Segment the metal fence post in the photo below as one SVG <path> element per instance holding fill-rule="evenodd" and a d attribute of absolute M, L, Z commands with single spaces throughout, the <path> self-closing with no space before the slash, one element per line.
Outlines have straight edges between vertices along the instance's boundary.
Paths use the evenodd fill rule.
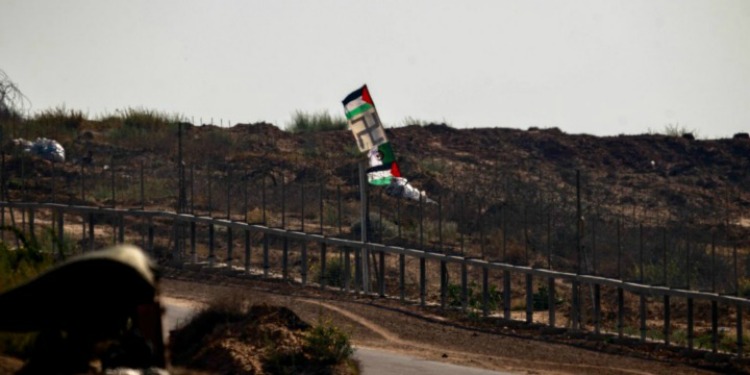
<path fill-rule="evenodd" d="M 284 280 L 288 279 L 288 262 L 289 254 L 288 238 L 284 237 L 283 239 L 282 258 L 282 276 Z"/>
<path fill-rule="evenodd" d="M 322 290 L 326 287 L 328 279 L 327 272 L 327 244 L 324 242 L 320 242 L 320 249 L 321 253 L 320 258 L 320 278 L 319 283 Z"/>
<path fill-rule="evenodd" d="M 153 220 L 151 216 L 149 216 L 148 225 L 148 252 L 153 255 L 155 250 L 154 247 L 154 233 Z"/>
<path fill-rule="evenodd" d="M 617 289 L 617 302 L 618 306 L 617 319 L 618 338 L 622 340 L 624 332 L 624 292 L 623 288 L 619 287 Z"/>
<path fill-rule="evenodd" d="M 601 333 L 601 286 L 598 284 L 594 284 L 594 320 L 595 334 L 598 335 Z"/>
<path fill-rule="evenodd" d="M 487 267 L 483 267 L 482 270 L 482 313 L 485 318 L 489 316 L 489 271 Z"/>
<path fill-rule="evenodd" d="M 743 334 L 744 336 L 743 323 L 743 310 L 742 306 L 738 304 L 736 307 L 736 314 L 737 318 L 736 322 L 737 350 L 737 355 L 740 359 L 743 357 L 744 341 Z"/>
<path fill-rule="evenodd" d="M 89 218 L 88 222 L 89 226 L 88 228 L 89 236 L 89 250 L 94 252 L 95 248 L 95 227 L 94 229 L 95 223 L 95 218 L 94 213 L 89 213 L 88 218 Z M 151 240 L 153 237 L 152 232 L 151 234 L 150 232 Z M 150 227 L 151 232 L 152 231 L 152 227 Z"/>
<path fill-rule="evenodd" d="M 378 281 L 379 285 L 379 296 L 381 297 L 385 297 L 385 252 L 380 250 L 379 254 L 379 258 L 380 268 L 378 269 L 379 273 Z"/>
<path fill-rule="evenodd" d="M 670 330 L 671 322 L 671 311 L 670 296 L 665 294 L 663 297 L 664 305 L 664 328 L 663 326 L 664 343 L 666 346 L 670 345 L 670 338 L 671 328 Z"/>
<path fill-rule="evenodd" d="M 190 225 L 190 238 L 191 258 L 191 262 L 194 264 L 198 263 L 197 262 L 197 257 L 196 230 L 196 222 L 191 220 Z"/>
<path fill-rule="evenodd" d="M 548 280 L 548 303 L 549 321 L 548 325 L 553 328 L 555 327 L 556 323 L 556 293 L 555 280 L 552 276 Z"/>
<path fill-rule="evenodd" d="M 59 217 L 57 222 L 58 226 L 58 250 L 61 254 L 64 252 L 65 248 L 65 244 L 64 221 L 64 212 L 61 208 L 58 212 Z"/>
<path fill-rule="evenodd" d="M 533 286 L 533 276 L 528 272 L 525 276 L 526 296 L 526 323 L 530 324 L 533 323 L 533 309 L 534 305 Z"/>
<path fill-rule="evenodd" d="M 579 281 L 574 279 L 572 282 L 572 307 L 571 312 L 572 330 L 581 330 L 580 313 L 580 285 Z"/>
<path fill-rule="evenodd" d="M 266 279 L 269 275 L 269 270 L 270 266 L 269 261 L 269 239 L 266 233 L 263 236 L 263 274 Z"/>
<path fill-rule="evenodd" d="M 245 231 L 244 229 L 245 245 L 245 254 L 244 267 L 246 275 L 251 273 L 251 238 L 250 231 L 246 229 Z"/>
<path fill-rule="evenodd" d="M 468 304 L 468 274 L 467 265 L 465 259 L 461 263 L 461 305 L 462 311 L 466 311 Z"/>
<path fill-rule="evenodd" d="M 687 332 L 688 347 L 690 350 L 694 349 L 694 318 L 693 314 L 694 302 L 692 298 L 687 298 L 687 322 L 688 328 L 687 326 L 688 334 Z"/>
<path fill-rule="evenodd" d="M 440 260 L 440 298 L 441 308 L 444 309 L 446 308 L 446 302 L 448 285 L 448 280 L 447 265 L 445 260 Z"/>
<path fill-rule="evenodd" d="M 503 315 L 504 319 L 509 320 L 511 319 L 511 276 L 510 271 L 504 269 L 503 274 Z"/>
<path fill-rule="evenodd" d="M 405 301 L 406 288 L 405 283 L 405 272 L 406 274 L 405 265 L 405 254 L 400 252 L 399 257 L 399 284 L 400 298 L 401 302 Z"/>
<path fill-rule="evenodd" d="M 227 226 L 227 257 L 226 261 L 227 265 L 226 264 L 227 269 L 231 271 L 232 269 L 234 243 L 233 234 L 233 229 L 231 226 Z"/>
<path fill-rule="evenodd" d="M 712 347 L 712 351 L 715 355 L 718 350 L 718 345 L 719 341 L 718 334 L 718 303 L 715 301 L 711 301 L 711 327 L 712 335 L 711 339 Z"/>
<path fill-rule="evenodd" d="M 646 323 L 647 317 L 646 318 L 647 313 L 646 308 L 646 298 L 644 294 L 640 292 L 639 297 L 639 306 L 640 328 L 640 338 L 642 342 L 645 342 L 647 337 L 647 332 L 648 328 Z"/>
<path fill-rule="evenodd" d="M 209 250 L 208 261 L 209 267 L 213 267 L 215 263 L 215 227 L 213 223 L 209 223 Z"/>
<path fill-rule="evenodd" d="M 424 254 L 421 254 L 419 261 L 419 269 L 420 275 L 419 273 L 420 302 L 420 306 L 424 307 L 426 302 L 426 259 Z"/>
<path fill-rule="evenodd" d="M 121 212 L 118 216 L 119 231 L 118 232 L 118 243 L 122 244 L 125 240 L 124 241 L 125 235 L 124 216 Z"/>
<path fill-rule="evenodd" d="M 307 252 L 307 243 L 304 239 L 301 245 L 301 281 L 303 286 L 307 284 L 308 261 Z"/>

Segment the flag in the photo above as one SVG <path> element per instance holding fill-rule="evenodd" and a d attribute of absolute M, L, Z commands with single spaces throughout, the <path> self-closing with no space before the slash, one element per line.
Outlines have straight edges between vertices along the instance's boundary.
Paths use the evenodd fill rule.
<path fill-rule="evenodd" d="M 393 177 L 402 177 L 396 161 L 395 156 L 392 148 L 390 142 L 386 142 L 378 147 L 371 149 L 368 155 L 370 168 L 367 171 L 368 182 L 373 185 L 381 186 L 390 184 Z"/>
<path fill-rule="evenodd" d="M 368 152 L 369 166 L 366 172 L 369 184 L 385 187 L 385 191 L 387 195 L 399 198 L 403 198 L 430 203 L 436 203 L 431 199 L 427 198 L 425 192 L 412 187 L 406 178 L 402 177 L 391 145 L 387 138 L 382 124 L 377 114 L 374 103 L 366 85 L 352 92 L 342 101 L 350 128 L 355 138 L 358 147 L 361 152 Z"/>
<path fill-rule="evenodd" d="M 358 147 L 361 152 L 367 152 L 387 142 L 385 132 L 376 110 L 374 103 L 365 84 L 360 89 L 356 90 L 348 95 L 342 102 L 344 106 L 346 116 L 349 123 L 349 127 L 353 134 Z"/>

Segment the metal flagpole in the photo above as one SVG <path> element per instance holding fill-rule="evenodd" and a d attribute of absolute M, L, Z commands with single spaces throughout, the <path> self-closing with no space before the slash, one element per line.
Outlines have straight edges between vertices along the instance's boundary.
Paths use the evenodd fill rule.
<path fill-rule="evenodd" d="M 359 166 L 360 199 L 361 201 L 361 223 L 360 227 L 361 233 L 361 240 L 362 244 L 360 262 L 361 260 L 362 286 L 363 293 L 368 294 L 369 292 L 369 258 L 368 249 L 366 248 L 367 238 L 367 199 L 365 171 L 365 161 L 360 161 Z"/>

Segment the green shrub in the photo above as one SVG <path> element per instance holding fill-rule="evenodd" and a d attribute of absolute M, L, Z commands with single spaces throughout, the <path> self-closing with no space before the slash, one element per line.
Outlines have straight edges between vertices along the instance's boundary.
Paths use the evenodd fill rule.
<path fill-rule="evenodd" d="M 467 285 L 467 294 L 469 314 L 475 316 L 477 312 L 483 310 L 485 306 L 484 306 L 482 289 L 473 281 Z M 452 307 L 462 307 L 461 284 L 449 284 L 447 290 L 447 297 L 448 305 Z M 488 311 L 495 311 L 502 302 L 502 294 L 494 285 L 490 285 L 488 293 L 487 307 Z"/>
<path fill-rule="evenodd" d="M 305 335 L 304 351 L 309 354 L 314 362 L 322 365 L 339 363 L 350 358 L 354 351 L 350 341 L 349 335 L 341 329 L 332 324 L 330 320 L 320 322 L 311 328 Z"/>
<path fill-rule="evenodd" d="M 335 257 L 337 258 L 331 258 L 327 260 L 325 273 L 319 273 L 317 278 L 319 283 L 323 283 L 324 279 L 326 285 L 340 287 L 344 287 L 346 273 L 345 270 L 345 265 L 341 258 Z M 353 279 L 352 268 L 349 271 L 349 280 Z"/>
<path fill-rule="evenodd" d="M 310 132 L 330 131 L 337 130 L 342 130 L 346 129 L 348 125 L 346 120 L 342 117 L 333 117 L 327 112 L 323 111 L 311 114 L 300 111 L 296 111 L 293 116 L 290 124 L 285 128 L 293 133 Z"/>
<path fill-rule="evenodd" d="M 546 286 L 542 285 L 538 289 L 537 293 L 533 293 L 532 300 L 533 298 L 533 310 L 549 310 L 549 291 Z M 558 305 L 565 301 L 559 297 L 555 297 L 555 304 Z"/>

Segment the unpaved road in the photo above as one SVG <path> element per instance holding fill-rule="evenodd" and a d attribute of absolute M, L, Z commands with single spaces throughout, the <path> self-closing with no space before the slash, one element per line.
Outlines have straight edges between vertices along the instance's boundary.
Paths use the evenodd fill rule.
<path fill-rule="evenodd" d="M 354 354 L 354 358 L 359 361 L 363 375 L 389 375 L 393 374 L 412 375 L 430 374 L 435 375 L 453 375 L 457 374 L 474 375 L 513 375 L 512 373 L 495 371 L 463 366 L 459 366 L 448 363 L 429 361 L 412 356 L 404 355 L 389 351 L 358 346 Z M 168 337 L 169 330 L 190 319 L 204 304 L 191 301 L 167 297 L 161 299 L 165 309 L 164 323 L 165 337 Z"/>
<path fill-rule="evenodd" d="M 310 288 L 304 288 L 281 281 L 267 281 L 223 276 L 216 274 L 167 271 L 161 283 L 162 295 L 205 304 L 217 296 L 229 296 L 246 299 L 250 302 L 285 306 L 293 310 L 304 320 L 313 323 L 320 320 L 330 320 L 350 332 L 354 345 L 386 350 L 417 358 L 489 370 L 529 374 L 707 374 L 727 372 L 716 366 L 712 369 L 700 368 L 674 360 L 647 358 L 632 352 L 606 353 L 539 338 L 522 338 L 512 329 L 498 333 L 484 332 L 450 322 L 443 317 L 425 312 L 417 307 L 377 298 L 347 295 Z"/>

